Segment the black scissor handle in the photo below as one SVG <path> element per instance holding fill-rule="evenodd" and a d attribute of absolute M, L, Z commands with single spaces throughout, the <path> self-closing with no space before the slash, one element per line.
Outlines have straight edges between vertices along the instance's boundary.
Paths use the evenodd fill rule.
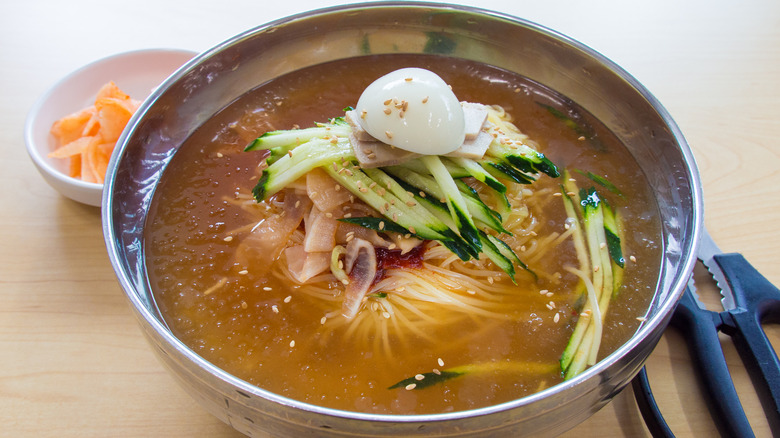
<path fill-rule="evenodd" d="M 705 387 L 708 403 L 712 411 L 713 418 L 724 436 L 754 437 L 752 428 L 743 409 L 729 372 L 718 335 L 722 321 L 719 313 L 700 309 L 690 289 L 686 289 L 671 319 L 671 325 L 681 331 L 691 352 L 692 361 Z"/>
<path fill-rule="evenodd" d="M 763 276 L 739 253 L 717 255 L 714 257 L 724 274 L 733 292 L 737 308 L 721 313 L 723 324 L 722 331 L 732 337 L 736 348 L 752 379 L 757 392 L 762 399 L 764 409 L 771 427 L 776 433 L 780 427 L 780 361 L 760 324 L 780 322 L 780 291 Z"/>

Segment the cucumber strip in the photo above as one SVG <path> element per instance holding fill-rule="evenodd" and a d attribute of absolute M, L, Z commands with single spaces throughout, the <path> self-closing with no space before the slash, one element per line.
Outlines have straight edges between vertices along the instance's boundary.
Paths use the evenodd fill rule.
<path fill-rule="evenodd" d="M 617 221 L 614 209 L 606 203 L 604 205 L 604 224 L 606 235 L 607 246 L 609 251 L 610 257 L 614 263 L 624 269 L 625 264 L 625 260 L 622 253 L 620 233 L 617 226 Z"/>
<path fill-rule="evenodd" d="M 341 218 L 337 220 L 341 222 L 349 223 L 380 232 L 393 232 L 401 234 L 411 234 L 416 236 L 416 234 L 412 234 L 409 230 L 386 218 L 372 217 L 352 217 L 350 218 Z"/>
<path fill-rule="evenodd" d="M 554 163 L 541 153 L 527 145 L 523 144 L 509 146 L 498 141 L 493 141 L 488 148 L 487 154 L 496 158 L 502 159 L 523 172 L 540 172 L 554 178 L 559 177 L 560 173 Z"/>
<path fill-rule="evenodd" d="M 530 184 L 535 181 L 535 177 L 521 172 L 509 163 L 503 161 L 495 158 L 490 159 L 483 159 L 483 164 L 488 172 L 496 178 L 502 178 L 511 180 L 519 184 Z"/>
<path fill-rule="evenodd" d="M 272 149 L 277 148 L 283 154 L 292 149 L 315 138 L 322 138 L 334 136 L 341 137 L 348 137 L 351 132 L 349 126 L 339 124 L 337 125 L 322 125 L 310 128 L 287 130 L 279 130 L 267 132 L 263 134 L 248 144 L 244 150 L 248 151 Z"/>
<path fill-rule="evenodd" d="M 457 234 L 457 228 L 450 214 L 446 204 L 430 198 L 415 196 L 417 202 L 424 207 L 439 220 L 446 224 L 450 229 L 451 244 L 455 249 L 450 246 L 445 245 L 454 253 L 458 255 L 462 260 L 466 261 L 472 258 L 479 259 L 480 248 L 476 248 Z"/>
<path fill-rule="evenodd" d="M 453 179 L 438 156 L 423 156 L 420 159 L 430 172 L 433 177 L 444 192 L 446 202 L 454 221 L 458 228 L 459 234 L 477 248 L 481 247 L 478 231 L 474 224 L 464 199 Z"/>
<path fill-rule="evenodd" d="M 457 165 L 454 163 L 446 160 L 442 160 L 443 163 L 452 177 L 453 178 L 458 179 L 471 176 L 469 172 L 461 166 Z M 428 168 L 418 159 L 412 159 L 398 165 L 398 166 L 407 168 L 416 172 L 417 173 L 425 175 L 430 175 Z"/>
<path fill-rule="evenodd" d="M 522 268 L 533 276 L 534 280 L 538 280 L 538 275 L 525 264 L 517 255 L 511 248 L 507 243 L 496 237 L 488 234 L 486 234 L 487 238 L 491 241 L 500 252 L 505 257 Z"/>
<path fill-rule="evenodd" d="M 337 170 L 331 165 L 322 167 L 330 176 L 356 196 L 390 220 L 422 239 L 427 240 L 447 240 L 447 236 L 440 232 L 448 228 L 431 215 L 418 215 L 421 209 L 413 209 L 408 206 L 392 193 L 384 191 L 380 195 L 375 189 L 378 183 L 365 174 L 360 168 L 356 167 L 342 171 L 343 167 Z"/>
<path fill-rule="evenodd" d="M 315 138 L 295 148 L 294 152 L 283 156 L 263 171 L 262 175 L 253 190 L 253 194 L 258 201 L 264 200 L 276 193 L 314 168 L 330 164 L 336 161 L 354 159 L 354 154 L 348 139 L 342 137 L 335 145 L 328 140 Z"/>
<path fill-rule="evenodd" d="M 471 159 L 460 157 L 450 157 L 445 160 L 443 160 L 446 166 L 447 161 L 451 161 L 455 164 L 465 169 L 468 174 L 499 193 L 506 193 L 507 187 L 487 171 L 477 162 Z"/>
<path fill-rule="evenodd" d="M 485 205 L 473 189 L 461 181 L 456 181 L 452 180 L 453 184 L 460 195 L 472 220 L 477 220 L 486 226 L 502 233 L 511 234 L 503 228 L 500 215 L 496 212 Z M 388 173 L 398 178 L 400 184 L 403 180 L 403 183 L 409 186 L 413 186 L 416 190 L 409 190 L 410 193 L 422 191 L 426 193 L 426 197 L 433 197 L 436 201 L 447 203 L 447 194 L 434 178 L 427 175 L 420 174 L 408 168 L 401 166 L 393 166 L 386 168 Z M 454 231 L 459 233 L 460 228 L 456 222 Z M 449 204 L 446 205 L 451 215 L 451 210 Z"/>
<path fill-rule="evenodd" d="M 504 254 L 494 243 L 488 236 L 486 233 L 480 231 L 479 237 L 482 244 L 482 251 L 492 262 L 506 273 L 510 278 L 516 285 L 514 265 L 511 260 L 507 257 Z"/>

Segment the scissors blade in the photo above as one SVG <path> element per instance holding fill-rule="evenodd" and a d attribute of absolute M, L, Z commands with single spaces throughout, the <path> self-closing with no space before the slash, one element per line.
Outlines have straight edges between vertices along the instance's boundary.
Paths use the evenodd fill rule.
<path fill-rule="evenodd" d="M 721 301 L 722 305 L 725 310 L 731 310 L 736 308 L 736 304 L 733 292 L 720 265 L 716 262 L 715 255 L 723 254 L 705 228 L 703 230 L 697 255 L 702 264 L 707 268 L 718 287 L 722 296 Z"/>

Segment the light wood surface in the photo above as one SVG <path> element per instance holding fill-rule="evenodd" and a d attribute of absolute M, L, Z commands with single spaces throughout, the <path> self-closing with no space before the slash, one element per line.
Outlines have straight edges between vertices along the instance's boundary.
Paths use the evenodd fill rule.
<path fill-rule="evenodd" d="M 111 269 L 103 242 L 99 211 L 58 196 L 39 176 L 25 152 L 22 131 L 27 111 L 44 91 L 62 76 L 89 62 L 114 53 L 140 48 L 169 47 L 203 50 L 256 25 L 297 12 L 333 4 L 313 1 L 281 2 L 247 1 L 190 2 L 179 0 L 142 0 L 115 3 L 88 0 L 34 1 L 4 3 L 0 23 L 0 195 L 0 436 L 97 436 L 234 437 L 238 434 L 204 411 L 182 391 L 153 356 L 140 331 Z M 706 226 L 724 251 L 743 253 L 773 284 L 780 284 L 780 73 L 780 3 L 773 1 L 620 1 L 558 2 L 481 0 L 467 3 L 523 17 L 557 30 L 596 49 L 632 73 L 666 106 L 693 148 L 702 176 L 706 207 Z M 667 418 L 678 436 L 714 436 L 715 429 L 703 403 L 680 333 L 668 332 L 649 360 L 650 377 Z M 629 388 L 590 419 L 565 435 L 571 437 L 648 436 Z M 726 353 L 749 416 L 758 436 L 770 436 L 766 420 L 735 350 L 726 341 Z M 780 329 L 768 329 L 774 341 L 780 340 Z"/>

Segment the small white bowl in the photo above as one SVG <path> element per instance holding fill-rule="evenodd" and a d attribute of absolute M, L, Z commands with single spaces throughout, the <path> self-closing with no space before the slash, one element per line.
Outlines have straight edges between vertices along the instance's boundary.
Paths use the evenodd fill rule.
<path fill-rule="evenodd" d="M 71 177 L 67 174 L 68 160 L 48 157 L 48 153 L 57 148 L 56 140 L 50 132 L 53 123 L 58 119 L 92 105 L 101 86 L 110 81 L 114 81 L 120 89 L 135 99 L 143 100 L 170 75 L 194 57 L 196 53 L 191 51 L 175 49 L 146 49 L 117 54 L 91 63 L 77 70 L 60 80 L 40 98 L 30 111 L 26 120 L 24 136 L 28 153 L 37 168 L 48 184 L 63 195 L 78 202 L 94 206 L 101 206 L 103 184 L 90 183 Z"/>

